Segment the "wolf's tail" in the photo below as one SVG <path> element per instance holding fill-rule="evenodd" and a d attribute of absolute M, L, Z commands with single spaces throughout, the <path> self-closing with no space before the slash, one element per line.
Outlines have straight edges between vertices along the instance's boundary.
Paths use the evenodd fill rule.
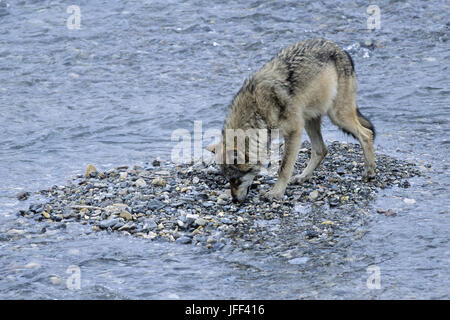
<path fill-rule="evenodd" d="M 336 68 L 339 74 L 347 77 L 355 77 L 355 67 L 354 62 L 350 54 L 346 51 L 341 49 L 337 49 L 334 53 L 332 57 L 335 61 Z M 362 126 L 372 131 L 373 140 L 375 139 L 376 133 L 375 128 L 372 122 L 362 114 L 358 108 L 356 108 L 358 120 Z M 353 134 L 344 130 L 344 132 L 348 133 Z"/>
<path fill-rule="evenodd" d="M 372 131 L 373 140 L 375 140 L 376 135 L 376 131 L 374 126 L 372 122 L 369 119 L 362 115 L 358 108 L 357 107 L 357 112 L 358 120 L 362 126 Z"/>
<path fill-rule="evenodd" d="M 376 131 L 374 126 L 370 120 L 361 114 L 361 113 L 358 108 L 356 110 L 359 123 L 364 127 L 372 131 L 372 139 L 375 140 L 376 135 Z M 351 132 L 341 127 L 340 129 L 345 133 L 350 135 L 354 138 L 357 139 L 357 137 Z"/>
<path fill-rule="evenodd" d="M 335 46 L 334 50 L 331 51 L 331 57 L 335 62 L 336 68 L 340 76 L 343 75 L 347 77 L 355 76 L 355 67 L 353 59 L 347 51 L 340 48 L 336 45 Z"/>

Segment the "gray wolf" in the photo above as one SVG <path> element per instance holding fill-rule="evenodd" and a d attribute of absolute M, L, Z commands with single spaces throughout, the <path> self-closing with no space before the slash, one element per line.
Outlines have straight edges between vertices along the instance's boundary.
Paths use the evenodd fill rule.
<path fill-rule="evenodd" d="M 304 127 L 311 141 L 311 156 L 308 164 L 301 174 L 292 177 L 292 182 L 299 184 L 310 178 L 327 153 L 321 132 L 321 120 L 324 115 L 328 116 L 334 124 L 357 139 L 362 146 L 365 162 L 363 177 L 369 179 L 375 177 L 375 163 L 373 145 L 375 130 L 373 124 L 358 110 L 356 98 L 357 86 L 354 63 L 350 55 L 331 40 L 315 39 L 298 42 L 284 49 L 257 72 L 248 78 L 233 99 L 222 133 L 222 139 L 218 144 L 209 145 L 206 149 L 227 158 L 230 153 L 234 155 L 233 161 L 226 161 L 220 165 L 223 174 L 230 184 L 232 197 L 235 202 L 241 202 L 246 198 L 250 186 L 263 165 L 261 161 L 254 163 L 249 162 L 248 138 L 242 147 L 237 147 L 234 140 L 226 142 L 226 130 L 278 129 L 284 139 L 285 149 L 278 174 L 278 178 L 272 189 L 266 193 L 267 199 L 281 199 L 292 176 L 295 161 L 298 154 L 303 129 Z"/>

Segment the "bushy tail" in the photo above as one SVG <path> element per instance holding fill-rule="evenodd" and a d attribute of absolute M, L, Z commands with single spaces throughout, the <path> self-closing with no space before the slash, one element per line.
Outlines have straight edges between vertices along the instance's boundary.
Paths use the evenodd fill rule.
<path fill-rule="evenodd" d="M 337 50 L 334 56 L 336 67 L 339 74 L 349 77 L 354 77 L 355 73 L 355 67 L 354 62 L 351 56 L 347 51 L 343 50 Z M 374 141 L 376 134 L 375 128 L 370 120 L 363 115 L 357 107 L 357 114 L 358 120 L 362 126 L 372 131 L 373 139 Z M 344 132 L 349 133 L 345 129 Z"/>
<path fill-rule="evenodd" d="M 371 121 L 361 114 L 361 113 L 357 107 L 357 113 L 358 119 L 361 125 L 366 128 L 372 131 L 373 136 L 373 140 L 375 140 L 376 133 L 375 128 Z"/>
<path fill-rule="evenodd" d="M 336 45 L 336 47 L 334 51 L 332 51 L 331 57 L 335 62 L 336 68 L 338 72 L 339 76 L 341 76 L 350 77 L 355 75 L 355 67 L 353 59 L 347 51 L 343 50 Z"/>

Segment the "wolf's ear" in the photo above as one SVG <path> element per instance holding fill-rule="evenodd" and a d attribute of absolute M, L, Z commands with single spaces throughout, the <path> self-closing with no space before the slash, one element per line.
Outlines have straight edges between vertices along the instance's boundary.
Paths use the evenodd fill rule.
<path fill-rule="evenodd" d="M 219 144 L 218 143 L 216 144 L 212 144 L 207 146 L 205 149 L 213 153 L 216 153 L 216 150 Z"/>
<path fill-rule="evenodd" d="M 245 154 L 236 148 L 232 148 L 234 149 L 227 150 L 226 153 L 226 163 L 238 165 L 245 164 Z"/>
<path fill-rule="evenodd" d="M 269 81 L 271 80 L 263 80 L 258 86 L 261 91 L 262 96 L 264 96 L 267 98 L 274 99 L 276 100 L 283 105 L 287 105 L 289 103 L 290 99 L 289 94 L 289 90 L 285 84 L 280 81 L 275 80 Z"/>

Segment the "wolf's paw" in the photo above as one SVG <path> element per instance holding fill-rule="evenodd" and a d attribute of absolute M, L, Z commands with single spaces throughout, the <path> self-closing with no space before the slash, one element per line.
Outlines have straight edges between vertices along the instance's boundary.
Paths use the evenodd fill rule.
<path fill-rule="evenodd" d="M 280 200 L 283 198 L 284 194 L 284 190 L 279 189 L 277 188 L 273 188 L 264 195 L 267 200 Z"/>
<path fill-rule="evenodd" d="M 366 181 L 370 181 L 375 179 L 375 171 L 372 169 L 365 169 L 363 173 L 363 179 Z"/>
<path fill-rule="evenodd" d="M 310 177 L 301 175 L 297 175 L 291 178 L 291 183 L 294 184 L 301 184 L 307 181 Z"/>

